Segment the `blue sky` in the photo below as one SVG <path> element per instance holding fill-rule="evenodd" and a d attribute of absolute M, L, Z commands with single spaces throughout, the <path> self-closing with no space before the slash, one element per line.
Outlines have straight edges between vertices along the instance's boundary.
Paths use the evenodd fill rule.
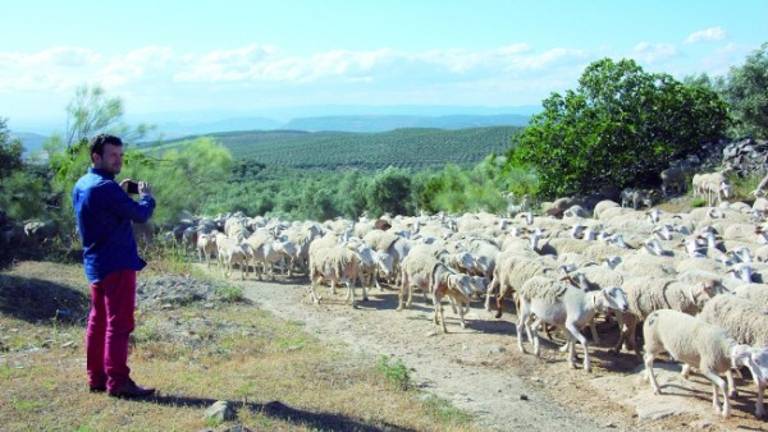
<path fill-rule="evenodd" d="M 508 106 L 537 104 L 551 92 L 573 87 L 586 64 L 601 57 L 633 57 L 648 70 L 667 72 L 679 77 L 693 73 L 724 74 L 768 38 L 768 1 L 449 1 L 367 1 L 195 2 L 134 0 L 130 2 L 98 1 L 23 1 L 3 5 L 0 20 L 0 115 L 18 123 L 62 118 L 76 86 L 87 83 L 102 85 L 110 94 L 123 98 L 128 114 L 193 111 L 268 115 L 276 107 L 343 105 L 409 105 Z"/>

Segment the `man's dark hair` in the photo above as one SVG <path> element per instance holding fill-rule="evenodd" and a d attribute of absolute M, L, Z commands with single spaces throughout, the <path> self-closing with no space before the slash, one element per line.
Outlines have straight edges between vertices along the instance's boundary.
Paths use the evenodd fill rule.
<path fill-rule="evenodd" d="M 90 145 L 90 153 L 91 155 L 95 153 L 103 157 L 104 147 L 107 143 L 108 144 L 116 146 L 122 146 L 123 144 L 122 140 L 118 137 L 113 135 L 107 134 L 99 134 L 92 139 Z"/>

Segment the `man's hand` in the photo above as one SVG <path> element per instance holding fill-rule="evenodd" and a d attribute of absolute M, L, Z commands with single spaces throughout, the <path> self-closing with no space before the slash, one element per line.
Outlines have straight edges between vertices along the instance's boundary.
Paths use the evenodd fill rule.
<path fill-rule="evenodd" d="M 152 196 L 151 187 L 150 183 L 145 182 L 142 181 L 138 182 L 138 189 L 139 193 L 141 196 L 145 195 Z"/>

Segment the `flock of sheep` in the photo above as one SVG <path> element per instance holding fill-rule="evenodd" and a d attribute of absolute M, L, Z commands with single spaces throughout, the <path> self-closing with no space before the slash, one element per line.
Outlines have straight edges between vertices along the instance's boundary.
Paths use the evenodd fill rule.
<path fill-rule="evenodd" d="M 561 218 L 534 215 L 527 211 L 506 218 L 484 212 L 453 217 L 442 214 L 372 219 L 293 222 L 237 215 L 191 220 L 177 230 L 178 237 L 196 246 L 201 260 L 210 263 L 214 255 L 226 276 L 237 266 L 245 279 L 251 271 L 259 278 L 273 277 L 277 268 L 288 275 L 297 270 L 309 276 L 308 295 L 315 304 L 323 300 L 317 288 L 327 282 L 332 292 L 340 285 L 346 286 L 346 300 L 354 305 L 356 284 L 362 286 L 362 301 L 368 300 L 368 288 L 381 288 L 382 281 L 399 290 L 398 311 L 411 305 L 414 290 L 430 296 L 434 305 L 434 321 L 447 331 L 442 302 L 446 299 L 463 324 L 473 298 L 483 299 L 489 313 L 495 296 L 496 317 L 502 317 L 506 299 L 512 298 L 517 310 L 517 340 L 520 351 L 525 352 L 524 339 L 531 341 L 534 354 L 539 355 L 539 330 L 561 329 L 568 340 L 562 349 L 570 366 L 575 367 L 577 342 L 583 348 L 583 370 L 590 371 L 589 345 L 601 339 L 594 321 L 615 322 L 620 334 L 614 350 L 633 350 L 642 355 L 654 393 L 661 393 L 653 372 L 653 360 L 664 351 L 683 364 L 684 377 L 694 367 L 712 383 L 713 405 L 725 418 L 730 414 L 730 399 L 736 392 L 732 373 L 747 368 L 757 388 L 756 416 L 764 417 L 763 394 L 768 377 L 768 284 L 768 247 L 767 200 L 759 197 L 752 206 L 741 202 L 727 203 L 729 188 L 719 172 L 694 177 L 694 193 L 707 195 L 714 206 L 697 208 L 687 213 L 667 213 L 655 208 L 643 212 L 608 200 L 600 201 L 591 212 L 577 206 L 568 207 Z M 636 337 L 636 327 L 642 322 L 643 348 Z M 590 326 L 591 339 L 581 332 Z"/>

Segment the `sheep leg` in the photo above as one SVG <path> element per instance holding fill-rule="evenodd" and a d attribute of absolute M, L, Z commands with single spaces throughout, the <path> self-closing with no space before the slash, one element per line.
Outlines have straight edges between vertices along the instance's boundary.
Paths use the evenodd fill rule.
<path fill-rule="evenodd" d="M 566 329 L 570 334 L 574 338 L 580 342 L 583 347 L 584 351 L 584 370 L 587 372 L 591 372 L 591 366 L 588 348 L 587 341 L 575 324 L 575 323 L 566 321 L 565 325 Z"/>
<path fill-rule="evenodd" d="M 365 284 L 361 284 L 362 286 L 362 292 L 363 294 L 362 301 L 369 301 L 367 294 L 367 289 Z"/>
<path fill-rule="evenodd" d="M 412 304 L 413 296 L 413 292 L 415 288 L 409 285 L 407 288 L 408 290 L 408 299 L 407 297 L 406 307 L 410 307 Z"/>
<path fill-rule="evenodd" d="M 309 286 L 310 295 L 311 299 L 315 304 L 319 304 L 321 299 L 317 294 L 315 288 L 317 281 L 314 277 Z"/>
<path fill-rule="evenodd" d="M 738 394 L 735 384 L 734 379 L 733 369 L 729 369 L 726 373 L 727 385 L 729 398 L 733 398 L 739 395 Z"/>
<path fill-rule="evenodd" d="M 590 322 L 590 328 L 592 339 L 592 340 L 596 345 L 600 344 L 600 338 L 597 332 L 596 325 L 594 318 Z"/>
<path fill-rule="evenodd" d="M 464 318 L 465 312 L 463 305 L 460 305 L 459 308 L 459 315 L 461 326 L 462 328 L 466 328 L 466 323 Z M 467 306 L 467 310 L 469 309 Z"/>
<path fill-rule="evenodd" d="M 455 302 L 453 298 L 449 296 L 449 301 L 452 309 L 452 313 L 455 315 L 459 314 L 458 313 Z"/>
<path fill-rule="evenodd" d="M 689 378 L 691 368 L 690 365 L 686 364 L 683 364 L 681 372 L 681 376 L 685 379 L 688 380 Z"/>
<path fill-rule="evenodd" d="M 656 380 L 653 370 L 653 364 L 655 356 L 652 352 L 647 352 L 644 356 L 644 360 L 646 372 L 646 378 L 650 380 L 651 384 L 654 394 L 659 395 L 662 393 Z"/>
<path fill-rule="evenodd" d="M 524 333 L 524 326 L 527 333 L 528 333 L 529 341 L 531 340 L 530 334 L 527 329 L 526 322 L 529 317 L 529 313 L 524 305 L 522 306 L 516 327 L 516 330 L 518 347 L 521 353 L 526 353 L 523 345 Z"/>
<path fill-rule="evenodd" d="M 720 376 L 710 370 L 702 371 L 703 375 L 712 382 L 713 394 L 713 405 L 714 409 L 722 413 L 723 418 L 728 418 L 730 415 L 730 403 L 727 392 L 726 383 Z M 724 400 L 722 411 L 720 409 L 718 398 L 718 388 L 722 393 Z"/>
<path fill-rule="evenodd" d="M 352 282 L 347 280 L 346 284 L 347 288 L 347 296 L 350 302 L 353 307 L 355 306 L 355 301 L 354 286 Z M 363 286 L 363 290 L 365 293 L 365 289 Z"/>
<path fill-rule="evenodd" d="M 757 397 L 755 415 L 756 417 L 761 418 L 765 416 L 764 401 L 763 403 L 764 396 L 764 392 L 766 384 L 765 378 L 761 378 L 754 366 L 754 364 L 746 364 L 749 369 L 756 386 L 756 391 Z M 732 373 L 728 378 L 731 380 L 733 379 Z M 733 384 L 729 384 L 730 387 Z M 735 390 L 735 387 L 731 388 Z"/>
<path fill-rule="evenodd" d="M 502 317 L 503 313 L 503 302 L 504 296 L 505 296 L 508 289 L 508 286 L 503 286 L 499 285 L 499 291 L 496 297 L 496 301 L 497 311 L 495 317 L 498 319 Z"/>
<path fill-rule="evenodd" d="M 567 351 L 566 358 L 567 362 L 572 369 L 576 369 L 575 362 L 576 358 L 575 341 L 568 333 L 568 340 L 566 343 Z"/>
<path fill-rule="evenodd" d="M 639 344 L 637 342 L 636 332 L 638 323 L 637 322 L 637 318 L 629 314 L 627 322 L 627 338 L 625 341 L 627 350 L 634 348 L 635 352 L 638 357 L 642 357 Z"/>
<path fill-rule="evenodd" d="M 528 335 L 531 340 L 533 344 L 534 354 L 536 357 L 540 357 L 540 342 L 538 334 L 539 328 L 542 324 L 542 320 L 538 317 L 534 320 L 532 325 L 527 325 L 526 323 L 526 328 Z"/>
<path fill-rule="evenodd" d="M 490 284 L 487 289 L 486 294 L 485 302 L 484 306 L 486 311 L 490 312 L 491 311 L 490 306 L 490 298 L 492 293 L 495 289 L 496 285 L 499 283 L 498 278 L 494 277 L 493 277 Z"/>
<path fill-rule="evenodd" d="M 404 301 L 403 303 L 404 295 L 404 294 L 408 281 L 407 275 L 404 273 L 402 277 L 400 288 L 398 295 L 398 306 L 397 311 L 402 311 L 404 307 Z"/>
<path fill-rule="evenodd" d="M 443 333 L 447 333 L 447 329 L 444 316 L 444 312 L 442 304 L 442 296 L 437 292 L 433 293 L 433 298 L 435 309 L 435 314 L 434 318 L 435 320 L 435 324 L 438 324 L 438 316 L 439 318 L 439 324 L 441 325 Z"/>

